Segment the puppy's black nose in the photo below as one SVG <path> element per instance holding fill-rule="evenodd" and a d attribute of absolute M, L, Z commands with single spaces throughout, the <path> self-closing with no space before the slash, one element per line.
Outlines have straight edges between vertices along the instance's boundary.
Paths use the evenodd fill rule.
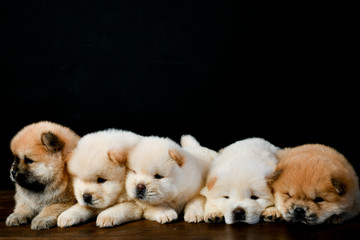
<path fill-rule="evenodd" d="M 238 208 L 237 208 L 233 211 L 233 215 L 234 221 L 241 221 L 245 220 L 246 216 L 246 213 L 244 209 L 240 207 Z"/>
<path fill-rule="evenodd" d="M 303 208 L 299 207 L 298 207 L 294 209 L 294 216 L 296 220 L 301 221 L 299 220 L 304 220 L 305 218 L 305 210 Z"/>
<path fill-rule="evenodd" d="M 143 184 L 137 184 L 136 189 L 136 191 L 137 197 L 141 199 L 145 197 L 144 196 L 146 190 L 146 186 Z"/>
<path fill-rule="evenodd" d="M 88 193 L 84 193 L 83 196 L 83 200 L 87 203 L 91 204 L 92 200 L 92 195 Z"/>

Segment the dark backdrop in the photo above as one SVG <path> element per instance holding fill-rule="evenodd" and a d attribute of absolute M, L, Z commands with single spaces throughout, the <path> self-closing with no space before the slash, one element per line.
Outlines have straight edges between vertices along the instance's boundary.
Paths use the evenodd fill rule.
<path fill-rule="evenodd" d="M 25 125 L 41 120 L 49 120 L 68 126 L 81 135 L 106 128 L 119 128 L 133 131 L 140 134 L 167 136 L 177 141 L 183 133 L 192 134 L 204 145 L 214 149 L 219 149 L 244 138 L 256 136 L 265 138 L 279 147 L 287 147 L 316 142 L 332 146 L 344 154 L 353 164 L 359 173 L 357 141 L 359 116 L 356 64 L 352 57 L 357 56 L 355 45 L 358 41 L 353 6 L 336 3 L 261 3 L 257 1 L 227 0 L 205 1 L 163 1 L 159 0 L 105 1 L 52 1 L 48 0 L 14 1 L 1 1 L 1 56 L 1 138 L 1 188 L 13 188 L 8 176 L 12 158 L 9 148 L 9 143 L 13 135 Z"/>

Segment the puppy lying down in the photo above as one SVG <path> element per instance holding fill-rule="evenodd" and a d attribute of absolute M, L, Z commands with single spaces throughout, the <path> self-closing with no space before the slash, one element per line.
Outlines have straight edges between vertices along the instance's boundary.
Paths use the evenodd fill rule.
<path fill-rule="evenodd" d="M 223 149 L 218 157 L 213 160 L 207 179 L 206 185 L 201 192 L 206 198 L 205 213 L 204 217 L 206 222 L 218 222 L 224 219 L 226 224 L 232 224 L 238 222 L 244 222 L 250 224 L 254 224 L 259 222 L 262 211 L 266 208 L 274 204 L 273 198 L 267 182 L 267 177 L 271 176 L 275 170 L 277 162 L 276 153 L 279 149 L 265 140 L 258 138 L 251 138 L 236 142 Z"/>
<path fill-rule="evenodd" d="M 129 152 L 128 158 L 123 158 L 129 170 L 126 181 L 126 190 L 131 199 L 135 200 L 143 211 L 143 218 L 161 223 L 166 223 L 177 219 L 179 213 L 183 211 L 185 205 L 191 200 L 198 197 L 201 189 L 205 182 L 206 175 L 211 161 L 218 153 L 200 146 L 196 140 L 190 136 L 183 136 L 182 140 L 183 148 L 173 141 L 167 138 L 151 136 L 142 138 L 135 148 Z M 187 208 L 188 212 L 185 214 L 188 221 L 202 217 L 202 213 L 195 210 L 198 199 L 193 201 L 194 206 Z M 126 154 L 117 154 L 120 156 L 126 156 Z"/>
<path fill-rule="evenodd" d="M 71 175 L 75 194 L 78 203 L 64 212 L 59 217 L 57 223 L 59 227 L 69 227 L 86 221 L 97 216 L 96 223 L 97 227 L 110 227 L 142 218 L 142 211 L 127 195 L 125 189 L 126 167 L 117 160 L 124 157 L 118 155 L 119 150 L 126 152 L 137 144 L 141 137 L 131 132 L 112 129 L 88 134 L 81 138 L 68 163 L 68 170 Z"/>
<path fill-rule="evenodd" d="M 311 225 L 323 223 L 332 223 L 337 224 L 356 216 L 360 210 L 360 195 L 358 182 L 358 178 L 353 168 L 343 155 L 331 148 L 320 144 L 308 144 L 296 147 L 284 149 L 278 152 L 279 163 L 276 172 L 271 180 L 272 182 L 271 186 L 274 194 L 275 202 L 275 206 L 264 211 L 265 220 L 270 221 L 281 217 L 289 222 L 299 222 Z"/>

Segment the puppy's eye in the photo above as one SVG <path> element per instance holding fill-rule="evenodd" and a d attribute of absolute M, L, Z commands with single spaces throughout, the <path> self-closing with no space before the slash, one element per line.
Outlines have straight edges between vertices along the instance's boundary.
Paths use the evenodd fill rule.
<path fill-rule="evenodd" d="M 291 198 L 291 196 L 288 192 L 284 194 L 286 195 L 286 196 L 290 198 Z"/>
<path fill-rule="evenodd" d="M 253 200 L 257 200 L 259 197 L 255 195 L 251 195 L 251 197 L 249 197 Z"/>
<path fill-rule="evenodd" d="M 130 169 L 129 170 L 129 171 L 135 174 L 137 173 L 134 171 L 135 170 Z"/>
<path fill-rule="evenodd" d="M 229 196 L 223 196 L 223 198 L 228 199 L 229 199 Z"/>
<path fill-rule="evenodd" d="M 108 180 L 100 177 L 97 179 L 97 183 L 101 183 L 100 184 L 105 182 Z"/>
<path fill-rule="evenodd" d="M 17 163 L 21 160 L 20 159 L 18 156 L 14 156 L 14 162 Z"/>
<path fill-rule="evenodd" d="M 155 173 L 154 178 L 159 179 L 165 178 L 164 177 L 158 174 L 156 174 Z"/>
<path fill-rule="evenodd" d="M 34 161 L 26 157 L 24 159 L 25 164 L 32 164 Z"/>
<path fill-rule="evenodd" d="M 320 197 L 316 197 L 313 201 L 316 203 L 319 203 L 324 201 L 324 199 Z"/>

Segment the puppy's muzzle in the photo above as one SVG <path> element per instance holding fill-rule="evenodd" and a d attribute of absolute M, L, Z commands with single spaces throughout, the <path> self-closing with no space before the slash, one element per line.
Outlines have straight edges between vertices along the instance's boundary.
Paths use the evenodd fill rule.
<path fill-rule="evenodd" d="M 137 184 L 136 189 L 136 197 L 140 199 L 144 199 L 145 197 L 146 190 L 146 186 L 143 184 Z"/>
<path fill-rule="evenodd" d="M 92 195 L 88 193 L 84 193 L 82 197 L 83 197 L 84 202 L 90 205 L 92 204 L 93 198 L 92 200 Z"/>
<path fill-rule="evenodd" d="M 236 208 L 233 212 L 233 216 L 234 222 L 244 221 L 246 218 L 246 212 L 243 208 L 240 207 Z"/>

